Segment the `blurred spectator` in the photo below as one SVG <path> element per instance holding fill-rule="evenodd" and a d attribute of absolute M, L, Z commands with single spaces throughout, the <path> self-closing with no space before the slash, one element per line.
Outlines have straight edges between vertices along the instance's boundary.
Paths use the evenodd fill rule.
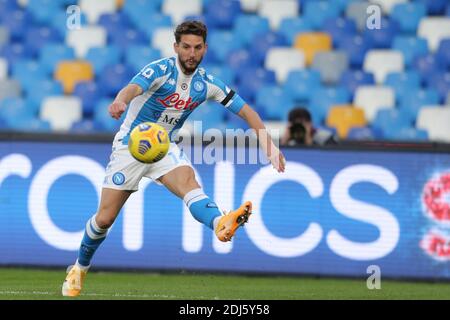
<path fill-rule="evenodd" d="M 300 107 L 290 110 L 288 117 L 288 124 L 281 141 L 281 144 L 285 146 L 312 145 L 330 145 L 337 144 L 337 137 L 331 131 L 313 127 L 311 113 L 307 109 Z"/>

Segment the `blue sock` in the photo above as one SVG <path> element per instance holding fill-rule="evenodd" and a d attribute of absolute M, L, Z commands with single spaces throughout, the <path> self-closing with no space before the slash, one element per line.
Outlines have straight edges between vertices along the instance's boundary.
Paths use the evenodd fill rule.
<path fill-rule="evenodd" d="M 183 199 L 193 216 L 196 220 L 204 224 L 213 230 L 213 222 L 216 217 L 221 216 L 221 212 L 219 211 L 218 206 L 205 195 L 202 189 L 198 188 L 191 191 L 186 194 Z"/>
<path fill-rule="evenodd" d="M 80 247 L 77 261 L 81 266 L 88 267 L 95 252 L 100 245 L 105 239 L 107 234 L 108 229 L 103 229 L 98 227 L 95 221 L 95 215 L 89 219 L 86 225 L 86 229 Z"/>

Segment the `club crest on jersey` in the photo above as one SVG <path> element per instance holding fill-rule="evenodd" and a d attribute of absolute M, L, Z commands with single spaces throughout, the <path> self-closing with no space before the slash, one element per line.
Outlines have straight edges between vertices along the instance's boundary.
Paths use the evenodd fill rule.
<path fill-rule="evenodd" d="M 180 98 L 180 96 L 178 93 L 174 93 L 170 95 L 163 99 L 157 99 L 164 107 L 169 108 L 174 108 L 177 110 L 192 110 L 196 108 L 199 104 L 198 102 L 192 102 L 192 98 L 191 97 L 186 101 Z"/>
<path fill-rule="evenodd" d="M 204 89 L 204 85 L 203 82 L 199 81 L 196 81 L 194 84 L 194 90 L 198 92 L 200 92 Z"/>
<path fill-rule="evenodd" d="M 125 181 L 125 176 L 124 174 L 120 172 L 116 172 L 113 176 L 112 179 L 113 183 L 117 185 L 122 185 Z"/>

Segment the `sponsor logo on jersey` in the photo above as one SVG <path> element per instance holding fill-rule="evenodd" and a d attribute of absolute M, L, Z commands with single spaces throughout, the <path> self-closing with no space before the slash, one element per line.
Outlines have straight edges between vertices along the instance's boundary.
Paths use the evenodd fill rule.
<path fill-rule="evenodd" d="M 175 92 L 175 93 L 172 94 L 163 99 L 157 99 L 164 107 L 169 108 L 174 108 L 177 110 L 192 110 L 196 108 L 199 104 L 198 102 L 192 102 L 192 98 L 190 96 L 187 101 L 182 99 L 181 99 L 179 94 Z"/>
<path fill-rule="evenodd" d="M 171 125 L 177 125 L 180 119 L 175 117 L 170 117 L 166 114 L 159 120 L 165 123 L 167 123 Z"/>

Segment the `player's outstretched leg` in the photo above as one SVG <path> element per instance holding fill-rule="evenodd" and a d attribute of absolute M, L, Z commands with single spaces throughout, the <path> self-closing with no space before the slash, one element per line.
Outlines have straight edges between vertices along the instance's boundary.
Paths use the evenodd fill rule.
<path fill-rule="evenodd" d="M 217 225 L 215 227 L 215 233 L 217 237 L 220 241 L 225 242 L 230 241 L 239 227 L 248 221 L 248 219 L 252 212 L 252 203 L 249 201 L 247 201 L 237 209 L 219 218 Z"/>

